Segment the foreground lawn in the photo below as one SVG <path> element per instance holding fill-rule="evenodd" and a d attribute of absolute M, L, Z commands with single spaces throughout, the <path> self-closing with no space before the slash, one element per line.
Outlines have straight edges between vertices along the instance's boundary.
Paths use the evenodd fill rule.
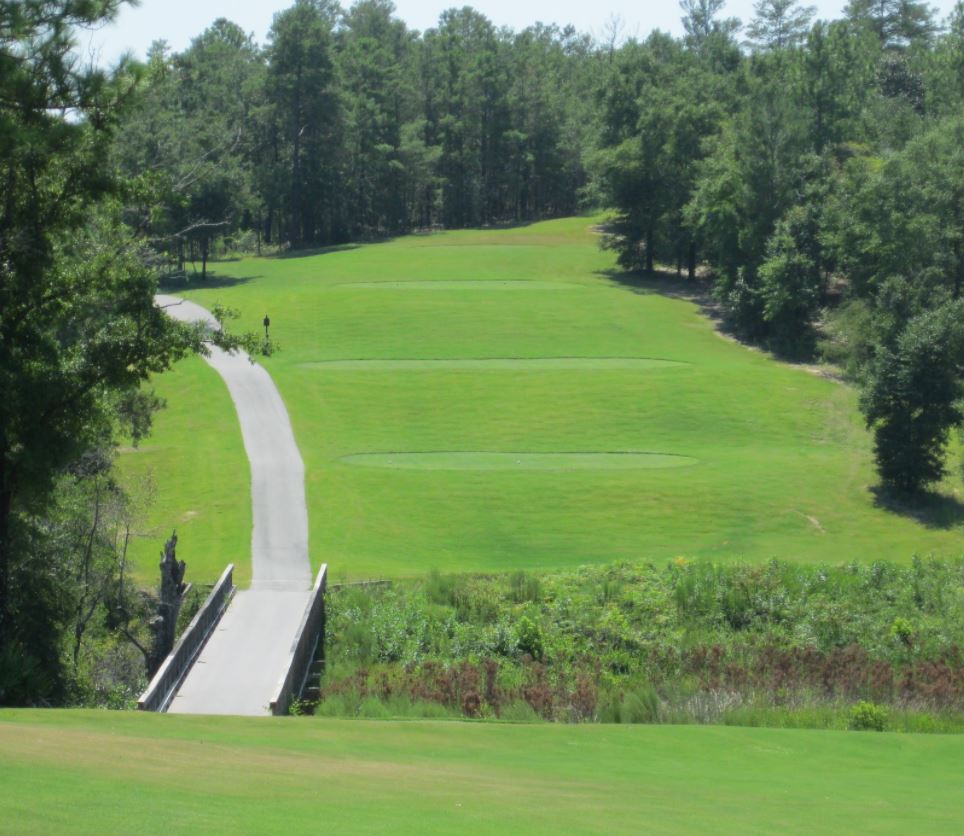
<path fill-rule="evenodd" d="M 639 558 L 661 561 L 681 555 L 719 560 L 908 561 L 914 552 L 959 555 L 963 549 L 961 501 L 950 501 L 926 524 L 875 506 L 870 440 L 859 419 L 854 391 L 721 338 L 695 304 L 614 278 L 612 255 L 599 251 L 589 218 L 575 218 L 506 230 L 449 232 L 295 257 L 253 259 L 221 264 L 210 286 L 185 293 L 204 305 L 222 302 L 241 311 L 239 327 L 258 329 L 266 312 L 281 351 L 264 361 L 284 395 L 307 467 L 312 560 L 331 564 L 333 580 L 414 575 L 424 572 L 558 567 Z M 174 469 L 159 452 L 162 504 L 174 518 L 196 507 L 192 486 L 213 480 L 223 502 L 242 500 L 238 482 L 200 472 L 214 464 L 210 455 Z M 175 449 L 200 447 L 196 424 L 172 412 L 158 419 L 159 437 Z M 225 439 L 237 430 L 233 412 L 212 420 Z M 233 534 L 213 563 L 237 559 Z M 179 369 L 161 388 L 178 390 L 182 373 Z M 947 495 L 962 488 L 957 477 L 943 488 Z M 217 534 L 204 531 L 206 556 Z"/>
<path fill-rule="evenodd" d="M 964 806 L 964 737 L 697 727 L 628 727 L 345 721 L 179 717 L 126 713 L 0 710 L 0 830 L 20 832 L 336 832 L 668 832 L 955 832 Z"/>

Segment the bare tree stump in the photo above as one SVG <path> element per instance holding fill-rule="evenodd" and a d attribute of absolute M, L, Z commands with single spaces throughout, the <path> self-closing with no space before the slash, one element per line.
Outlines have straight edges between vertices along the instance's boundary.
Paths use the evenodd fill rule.
<path fill-rule="evenodd" d="M 172 532 L 172 538 L 166 542 L 159 566 L 161 578 L 159 599 L 156 616 L 151 620 L 152 642 L 148 673 L 152 677 L 173 648 L 176 635 L 176 627 L 184 592 L 186 587 L 183 581 L 186 569 L 186 562 L 176 560 L 176 549 L 177 541 L 176 532 Z"/>

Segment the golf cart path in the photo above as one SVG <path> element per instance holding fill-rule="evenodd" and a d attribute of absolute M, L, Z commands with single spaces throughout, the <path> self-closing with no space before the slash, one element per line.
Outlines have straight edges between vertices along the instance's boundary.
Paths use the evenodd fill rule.
<path fill-rule="evenodd" d="M 304 485 L 304 468 L 285 405 L 270 375 L 243 352 L 229 353 L 211 345 L 207 361 L 224 379 L 237 411 L 246 453 L 250 463 L 253 516 L 252 553 L 252 581 L 250 589 L 237 591 L 228 609 L 170 704 L 169 713 L 264 715 L 286 670 L 288 655 L 310 596 L 312 578 L 308 553 L 308 527 Z M 158 295 L 155 302 L 175 319 L 218 326 L 211 313 L 197 304 L 171 296 Z"/>

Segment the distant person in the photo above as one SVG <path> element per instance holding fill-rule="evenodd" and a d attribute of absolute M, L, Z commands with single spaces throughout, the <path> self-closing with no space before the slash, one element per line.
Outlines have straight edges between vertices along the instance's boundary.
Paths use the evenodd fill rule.
<path fill-rule="evenodd" d="M 270 317 L 266 314 L 263 320 L 263 323 L 265 331 L 265 338 L 268 340 L 269 336 Z"/>

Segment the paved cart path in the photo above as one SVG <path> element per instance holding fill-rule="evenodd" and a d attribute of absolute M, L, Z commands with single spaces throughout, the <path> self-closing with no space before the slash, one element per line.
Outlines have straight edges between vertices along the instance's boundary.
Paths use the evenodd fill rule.
<path fill-rule="evenodd" d="M 307 547 L 308 528 L 304 486 L 304 469 L 284 403 L 270 375 L 241 351 L 231 354 L 212 346 L 207 362 L 223 377 L 238 412 L 244 445 L 250 463 L 253 516 L 251 589 L 239 590 L 167 710 L 174 713 L 259 715 L 269 713 L 268 705 L 285 671 L 289 651 L 310 595 L 311 573 Z M 160 294 L 155 300 L 171 317 L 188 322 L 205 322 L 218 327 L 212 315 L 199 304 Z"/>

